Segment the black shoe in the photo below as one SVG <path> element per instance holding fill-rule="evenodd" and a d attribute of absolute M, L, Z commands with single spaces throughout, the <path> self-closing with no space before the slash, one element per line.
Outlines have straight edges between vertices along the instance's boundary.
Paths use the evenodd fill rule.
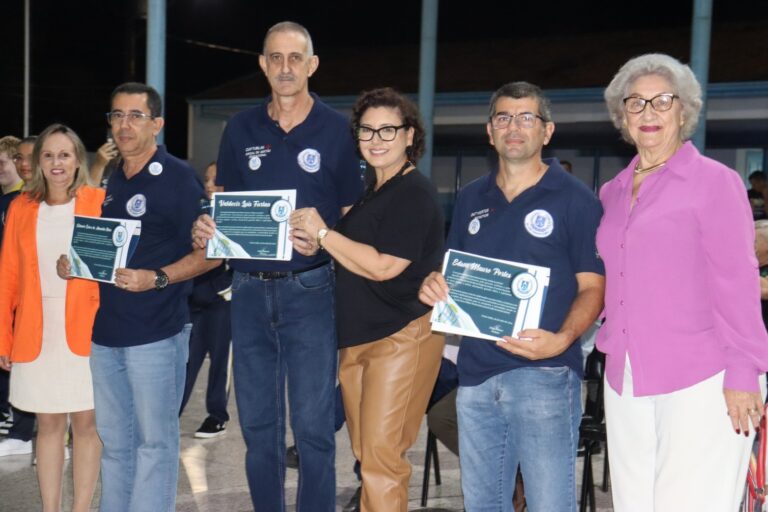
<path fill-rule="evenodd" d="M 360 508 L 361 492 L 362 488 L 363 487 L 359 486 L 347 504 L 343 507 L 342 512 L 360 512 Z"/>
<path fill-rule="evenodd" d="M 210 416 L 204 420 L 204 421 L 198 430 L 194 434 L 194 438 L 203 438 L 205 439 L 218 437 L 226 433 L 226 422 L 220 422 L 216 419 Z"/>
<path fill-rule="evenodd" d="M 293 469 L 298 469 L 299 465 L 299 457 L 296 445 L 291 445 L 293 446 L 288 447 L 286 451 L 286 467 Z"/>

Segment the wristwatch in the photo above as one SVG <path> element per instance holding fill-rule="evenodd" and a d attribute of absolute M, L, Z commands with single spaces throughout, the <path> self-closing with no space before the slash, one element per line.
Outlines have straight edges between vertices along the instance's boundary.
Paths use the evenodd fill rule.
<path fill-rule="evenodd" d="M 322 228 L 318 231 L 316 240 L 318 247 L 319 248 L 323 248 L 322 246 L 322 242 L 327 235 L 329 231 L 330 230 L 326 228 Z"/>
<path fill-rule="evenodd" d="M 169 279 L 167 274 L 163 270 L 159 269 L 155 271 L 156 275 L 155 280 L 155 289 L 159 291 L 167 287 L 169 283 Z"/>

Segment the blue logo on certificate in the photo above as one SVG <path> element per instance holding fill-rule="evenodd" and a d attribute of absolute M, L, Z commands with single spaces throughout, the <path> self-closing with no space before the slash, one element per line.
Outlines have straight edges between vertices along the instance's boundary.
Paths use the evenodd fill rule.
<path fill-rule="evenodd" d="M 287 220 L 292 210 L 291 205 L 287 200 L 281 199 L 274 202 L 271 207 L 270 214 L 273 220 L 277 222 L 283 222 Z"/>
<path fill-rule="evenodd" d="M 511 287 L 513 295 L 518 298 L 524 300 L 529 299 L 534 296 L 537 290 L 537 282 L 535 277 L 529 273 L 524 272 L 517 275 L 512 281 Z"/>
<path fill-rule="evenodd" d="M 122 247 L 126 242 L 128 238 L 127 230 L 122 226 L 117 226 L 114 230 L 112 236 L 113 243 L 117 247 Z"/>

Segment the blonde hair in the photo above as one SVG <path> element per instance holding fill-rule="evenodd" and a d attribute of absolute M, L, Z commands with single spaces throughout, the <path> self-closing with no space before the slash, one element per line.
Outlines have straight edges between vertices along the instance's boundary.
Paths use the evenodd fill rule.
<path fill-rule="evenodd" d="M 68 137 L 73 144 L 78 166 L 74 179 L 67 191 L 70 197 L 74 197 L 81 186 L 90 185 L 89 171 L 85 146 L 79 136 L 70 128 L 62 124 L 56 123 L 47 127 L 38 137 L 34 145 L 32 157 L 32 178 L 25 188 L 32 200 L 42 203 L 48 196 L 48 185 L 40 166 L 40 154 L 44 143 L 51 135 L 59 133 Z"/>
<path fill-rule="evenodd" d="M 0 138 L 0 153 L 6 153 L 9 158 L 13 158 L 17 152 L 20 141 L 17 137 L 10 135 Z"/>

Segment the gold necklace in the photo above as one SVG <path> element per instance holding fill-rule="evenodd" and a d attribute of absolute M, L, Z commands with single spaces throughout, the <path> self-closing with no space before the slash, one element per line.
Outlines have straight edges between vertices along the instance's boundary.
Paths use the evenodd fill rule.
<path fill-rule="evenodd" d="M 639 175 L 651 172 L 656 170 L 664 166 L 667 162 L 665 161 L 642 169 L 639 167 L 640 163 L 639 164 L 639 160 L 634 169 L 634 174 Z"/>

